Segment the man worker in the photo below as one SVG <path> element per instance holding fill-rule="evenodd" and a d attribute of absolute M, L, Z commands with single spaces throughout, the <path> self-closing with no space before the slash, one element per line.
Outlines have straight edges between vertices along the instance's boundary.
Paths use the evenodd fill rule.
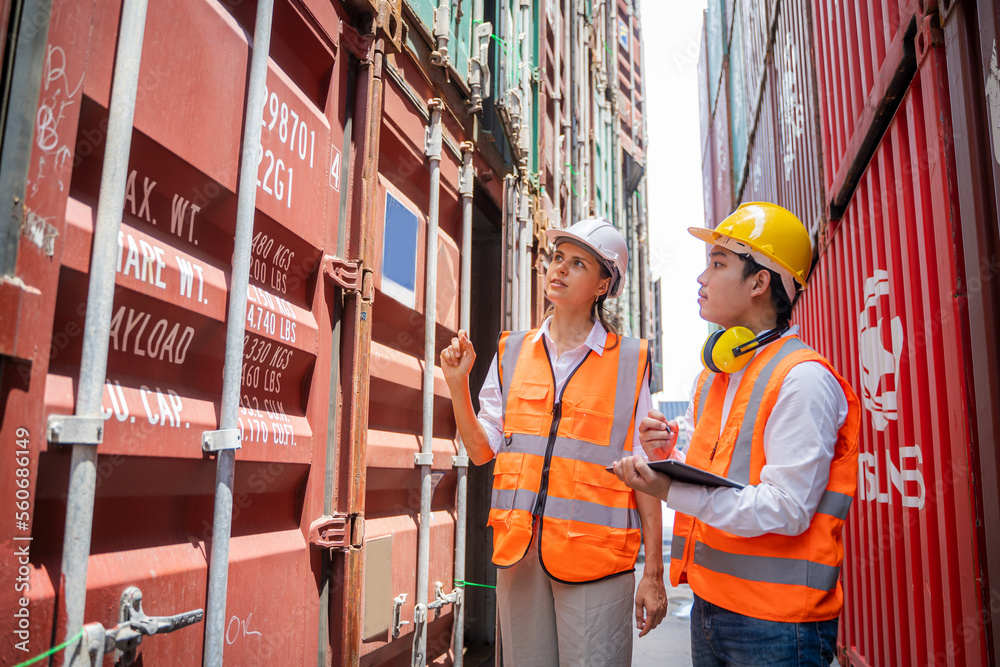
<path fill-rule="evenodd" d="M 636 456 L 615 463 L 615 474 L 632 489 L 659 497 L 677 511 L 670 555 L 670 580 L 675 586 L 686 580 L 695 594 L 691 617 L 692 663 L 697 667 L 724 665 L 829 665 L 834 657 L 843 595 L 839 577 L 843 556 L 842 529 L 857 486 L 857 444 L 860 420 L 859 402 L 849 385 L 824 358 L 798 339 L 798 326 L 789 326 L 790 311 L 799 290 L 804 290 L 813 255 L 808 233 L 793 213 L 771 203 L 745 203 L 713 230 L 692 227 L 689 231 L 710 246 L 708 268 L 698 277 L 700 317 L 724 328 L 710 337 L 702 354 L 706 366 L 694 388 L 687 420 L 694 425 L 686 463 L 745 485 L 741 489 L 681 483 L 655 471 Z M 640 424 L 640 442 L 652 459 L 661 459 L 674 448 L 677 430 L 653 410 Z"/>

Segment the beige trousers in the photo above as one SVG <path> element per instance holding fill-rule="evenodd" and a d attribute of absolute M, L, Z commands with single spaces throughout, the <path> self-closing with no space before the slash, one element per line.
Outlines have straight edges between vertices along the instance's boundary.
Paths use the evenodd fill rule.
<path fill-rule="evenodd" d="M 504 665 L 510 667 L 626 667 L 631 664 L 634 611 L 633 603 L 635 584 L 634 572 L 587 584 L 562 584 L 549 578 L 539 563 L 536 533 L 526 556 L 512 567 L 497 570 L 497 597 Z"/>

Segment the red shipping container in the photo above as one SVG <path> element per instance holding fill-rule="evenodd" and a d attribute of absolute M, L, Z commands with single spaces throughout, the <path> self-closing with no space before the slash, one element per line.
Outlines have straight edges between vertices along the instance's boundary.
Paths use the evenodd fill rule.
<path fill-rule="evenodd" d="M 744 68 L 749 113 L 752 125 L 757 112 L 763 79 L 765 75 L 770 31 L 770 22 L 766 0 L 741 0 L 738 9 L 742 25 Z M 738 57 L 735 53 L 730 53 L 730 58 Z"/>
<path fill-rule="evenodd" d="M 697 64 L 697 72 L 699 103 L 700 141 L 700 151 L 703 163 L 706 158 L 708 148 L 711 116 L 710 112 L 708 66 L 708 54 L 707 17 L 703 13 L 703 21 L 701 39 Z"/>
<path fill-rule="evenodd" d="M 846 660 L 855 665 L 978 665 L 987 664 L 969 448 L 970 414 L 965 284 L 951 120 L 943 48 L 929 51 L 817 266 L 794 315 L 807 341 L 830 359 L 854 387 L 865 411 L 860 440 L 858 492 L 846 526 L 844 576 L 845 602 L 840 639 Z"/>
<path fill-rule="evenodd" d="M 777 157 L 776 125 L 774 111 L 772 80 L 767 77 L 761 90 L 760 109 L 748 156 L 748 170 L 739 202 L 764 201 L 785 205 L 780 199 L 778 193 L 778 184 L 780 169 Z"/>
<path fill-rule="evenodd" d="M 875 144 L 886 119 L 892 115 L 895 103 L 905 91 L 914 70 L 914 56 L 911 42 L 922 24 L 921 14 L 924 3 L 920 0 L 862 0 L 858 2 L 831 3 L 823 2 L 812 3 L 816 30 L 816 64 L 823 132 L 825 182 L 835 217 L 839 217 L 869 159 L 871 147 Z"/>
<path fill-rule="evenodd" d="M 825 218 L 825 189 L 822 176 L 822 148 L 816 92 L 816 70 L 813 64 L 814 44 L 810 3 L 806 0 L 787 0 L 781 3 L 774 37 L 773 56 L 769 71 L 776 103 L 776 118 L 778 126 L 774 146 L 778 153 L 778 203 L 792 211 L 800 218 L 814 237 L 820 229 Z"/>
<path fill-rule="evenodd" d="M 728 63 L 723 66 L 722 86 L 721 85 L 713 119 L 709 151 L 709 158 L 713 163 L 712 169 L 713 187 L 713 213 L 715 221 L 720 221 L 732 211 L 734 198 L 731 158 L 730 137 L 728 81 L 729 80 Z"/>

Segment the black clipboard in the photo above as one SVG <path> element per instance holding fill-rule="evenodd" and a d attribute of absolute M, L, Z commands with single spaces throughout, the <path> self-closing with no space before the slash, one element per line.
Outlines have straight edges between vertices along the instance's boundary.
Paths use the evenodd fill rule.
<path fill-rule="evenodd" d="M 651 461 L 648 465 L 655 470 L 670 476 L 673 480 L 685 483 L 698 484 L 709 487 L 726 487 L 742 489 L 745 485 L 676 460 L 669 459 L 660 461 Z"/>
<path fill-rule="evenodd" d="M 743 489 L 745 485 L 695 467 L 674 459 L 647 462 L 651 468 L 666 475 L 679 482 L 702 485 L 708 487 L 726 487 L 738 489 Z"/>

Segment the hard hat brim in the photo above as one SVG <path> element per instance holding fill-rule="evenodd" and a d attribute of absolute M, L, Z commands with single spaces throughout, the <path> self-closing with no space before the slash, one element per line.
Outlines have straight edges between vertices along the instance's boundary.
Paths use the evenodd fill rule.
<path fill-rule="evenodd" d="M 693 236 L 709 245 L 718 245 L 721 238 L 731 238 L 735 241 L 750 248 L 755 251 L 769 257 L 769 255 L 754 242 L 746 239 L 735 238 L 712 229 L 700 227 L 689 227 L 688 231 Z M 801 277 L 784 262 L 774 257 L 770 257 L 772 261 L 786 271 L 798 285 L 800 290 L 805 290 L 807 287 L 807 283 L 803 277 Z"/>

